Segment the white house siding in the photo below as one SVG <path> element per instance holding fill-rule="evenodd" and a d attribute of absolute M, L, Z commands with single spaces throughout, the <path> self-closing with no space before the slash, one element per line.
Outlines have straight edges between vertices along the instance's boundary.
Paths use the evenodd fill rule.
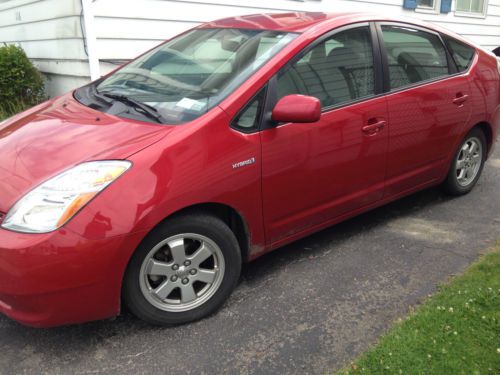
<path fill-rule="evenodd" d="M 39 69 L 45 74 L 48 92 L 52 94 L 64 92 L 81 85 L 88 81 L 89 74 L 88 69 L 88 60 L 84 50 L 80 22 L 80 13 L 81 9 L 79 0 L 46 0 L 42 1 L 26 0 L 15 0 L 0 2 L 0 43 L 14 43 L 22 46 L 28 55 Z"/>
<path fill-rule="evenodd" d="M 100 62 L 100 71 L 103 75 L 122 63 L 153 47 L 162 41 L 200 23 L 220 18 L 253 13 L 295 11 L 321 11 L 325 12 L 368 11 L 396 16 L 401 15 L 413 17 L 440 24 L 490 49 L 500 46 L 500 0 L 489 0 L 486 18 L 456 16 L 454 12 L 456 0 L 453 0 L 452 11 L 447 14 L 432 14 L 402 9 L 403 0 L 334 0 L 312 1 L 273 0 L 96 0 L 92 4 L 94 14 L 95 52 Z M 81 0 L 11 0 L 0 4 L 0 41 L 20 42 L 32 59 L 49 78 L 49 92 L 54 95 L 89 81 L 88 59 L 84 49 L 80 24 Z M 16 21 L 16 11 L 21 11 L 22 22 Z"/>

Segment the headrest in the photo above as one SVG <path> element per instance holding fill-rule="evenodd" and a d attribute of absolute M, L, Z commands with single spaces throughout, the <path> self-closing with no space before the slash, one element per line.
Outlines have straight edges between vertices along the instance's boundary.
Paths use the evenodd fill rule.
<path fill-rule="evenodd" d="M 345 47 L 337 47 L 330 51 L 327 58 L 328 63 L 335 67 L 343 67 L 351 65 L 353 61 L 357 59 L 357 56 L 351 48 Z"/>

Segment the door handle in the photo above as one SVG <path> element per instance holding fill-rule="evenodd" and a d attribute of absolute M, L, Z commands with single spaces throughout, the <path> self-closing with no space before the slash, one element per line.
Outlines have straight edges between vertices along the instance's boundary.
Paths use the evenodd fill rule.
<path fill-rule="evenodd" d="M 463 95 L 457 94 L 457 97 L 453 99 L 453 103 L 459 106 L 463 105 L 464 102 L 467 101 L 467 100 L 469 96 L 466 94 L 461 94 Z"/>
<path fill-rule="evenodd" d="M 369 135 L 374 135 L 378 133 L 385 127 L 387 121 L 383 120 L 375 123 L 364 126 L 362 129 L 363 132 Z"/>

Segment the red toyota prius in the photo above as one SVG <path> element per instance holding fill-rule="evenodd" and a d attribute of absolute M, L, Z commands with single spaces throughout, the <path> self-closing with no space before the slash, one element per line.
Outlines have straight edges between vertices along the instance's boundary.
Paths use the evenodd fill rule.
<path fill-rule="evenodd" d="M 500 127 L 500 69 L 493 55 L 457 35 L 436 26 L 415 21 L 360 14 L 289 13 L 248 15 L 204 24 L 175 37 L 114 72 L 86 86 L 35 107 L 0 123 L 0 312 L 24 324 L 45 327 L 95 320 L 119 315 L 122 302 L 138 317 L 154 324 L 179 324 L 202 318 L 218 309 L 236 286 L 242 263 L 311 233 L 424 188 L 440 185 L 451 195 L 467 194 L 476 185 Z"/>

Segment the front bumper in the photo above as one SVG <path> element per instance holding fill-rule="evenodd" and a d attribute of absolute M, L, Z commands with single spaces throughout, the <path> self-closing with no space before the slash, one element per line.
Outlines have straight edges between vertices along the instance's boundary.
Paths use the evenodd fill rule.
<path fill-rule="evenodd" d="M 46 234 L 23 234 L 0 229 L 0 312 L 23 324 L 39 327 L 46 327 L 77 323 L 107 318 L 118 314 L 120 310 L 120 301 L 122 277 L 130 256 L 143 237 L 143 232 L 99 240 L 89 240 L 64 228 L 55 232 Z"/>

